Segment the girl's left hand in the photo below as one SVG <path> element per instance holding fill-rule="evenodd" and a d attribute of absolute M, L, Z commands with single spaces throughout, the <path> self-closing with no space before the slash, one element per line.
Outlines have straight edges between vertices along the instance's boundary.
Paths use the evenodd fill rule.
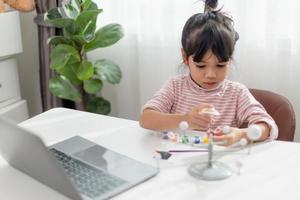
<path fill-rule="evenodd" d="M 240 141 L 243 138 L 247 138 L 246 135 L 246 129 L 243 129 L 230 127 L 230 132 L 226 134 L 225 134 L 218 130 L 218 134 L 214 134 L 213 139 L 216 143 L 216 141 L 219 142 L 223 141 L 225 143 L 222 145 L 227 146 L 229 146 L 235 143 Z"/>

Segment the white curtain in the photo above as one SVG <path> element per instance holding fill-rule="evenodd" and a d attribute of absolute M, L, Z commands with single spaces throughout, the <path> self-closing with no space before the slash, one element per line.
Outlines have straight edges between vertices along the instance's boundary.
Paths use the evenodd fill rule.
<path fill-rule="evenodd" d="M 151 1 L 141 0 L 97 0 L 97 4 L 105 10 L 98 18 L 98 27 L 114 22 L 122 24 L 126 36 L 118 43 L 111 47 L 91 52 L 88 56 L 93 60 L 104 58 L 110 58 L 121 66 L 123 77 L 120 84 L 111 86 L 106 84 L 102 94 L 112 103 L 112 115 L 132 119 L 138 119 L 141 107 L 161 86 L 168 77 L 176 74 L 183 73 L 183 69 L 180 48 L 181 31 L 186 20 L 193 14 L 203 11 L 203 3 L 198 0 L 155 0 Z M 234 63 L 231 78 L 239 81 L 252 88 L 258 88 L 273 91 L 284 95 L 292 102 L 298 119 L 300 115 L 300 94 L 297 88 L 300 82 L 297 76 L 300 71 L 298 64 L 300 64 L 300 0 L 220 0 L 219 7 L 223 6 L 223 10 L 232 15 L 235 22 L 235 27 L 241 37 L 237 43 L 234 58 Z M 300 135 L 296 135 L 296 140 L 300 141 Z"/>

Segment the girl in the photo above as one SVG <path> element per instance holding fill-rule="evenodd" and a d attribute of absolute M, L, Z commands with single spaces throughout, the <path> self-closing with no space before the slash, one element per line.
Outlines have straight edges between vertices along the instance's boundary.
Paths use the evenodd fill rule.
<path fill-rule="evenodd" d="M 244 138 L 248 139 L 246 133 L 246 129 L 240 128 L 245 122 L 249 125 L 255 124 L 259 126 L 262 132 L 261 137 L 257 140 L 275 139 L 278 134 L 278 129 L 274 121 L 267 113 L 261 104 L 257 102 L 246 87 L 240 83 L 234 82 L 227 79 L 234 49 L 238 36 L 233 27 L 233 21 L 227 16 L 219 10 L 215 10 L 217 6 L 217 0 L 205 0 L 205 13 L 199 13 L 190 17 L 183 28 L 182 37 L 182 56 L 184 64 L 189 68 L 189 75 L 182 75 L 170 78 L 158 92 L 143 106 L 143 110 L 140 119 L 140 125 L 144 128 L 158 131 L 162 131 L 176 129 L 181 121 L 187 121 L 190 129 L 205 131 L 209 128 L 215 129 L 219 126 L 226 126 L 234 127 L 230 134 L 215 135 L 213 140 L 224 141 L 228 146 Z M 214 107 L 221 115 L 213 117 L 207 114 L 203 111 Z"/>

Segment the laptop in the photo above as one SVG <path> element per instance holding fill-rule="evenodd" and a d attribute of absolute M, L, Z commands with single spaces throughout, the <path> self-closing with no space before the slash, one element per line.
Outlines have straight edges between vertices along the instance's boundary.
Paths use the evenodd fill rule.
<path fill-rule="evenodd" d="M 12 166 L 27 174 L 57 191 L 75 200 L 89 199 L 100 200 L 107 199 L 151 178 L 158 173 L 158 169 L 152 166 L 138 161 L 125 156 L 94 143 L 79 136 L 76 136 L 50 146 L 46 147 L 42 140 L 36 135 L 4 119 L 0 118 L 0 153 L 5 160 Z"/>

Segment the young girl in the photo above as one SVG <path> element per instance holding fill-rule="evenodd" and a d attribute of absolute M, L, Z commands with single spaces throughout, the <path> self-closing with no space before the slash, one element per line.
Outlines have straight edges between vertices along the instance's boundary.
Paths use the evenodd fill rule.
<path fill-rule="evenodd" d="M 182 37 L 182 56 L 184 64 L 189 68 L 189 75 L 181 75 L 169 78 L 162 88 L 143 106 L 143 110 L 140 119 L 140 125 L 144 128 L 158 131 L 173 130 L 178 128 L 180 121 L 187 121 L 190 129 L 205 131 L 209 128 L 215 129 L 220 126 L 230 126 L 233 131 L 229 134 L 214 135 L 214 140 L 223 141 L 229 146 L 243 138 L 249 139 L 246 134 L 246 129 L 240 127 L 245 123 L 249 125 L 255 124 L 259 126 L 262 132 L 261 137 L 257 140 L 275 139 L 278 134 L 278 129 L 273 119 L 267 113 L 261 104 L 257 102 L 246 87 L 240 83 L 234 82 L 227 79 L 234 49 L 238 36 L 233 27 L 233 21 L 219 10 L 215 10 L 217 6 L 217 0 L 205 0 L 205 13 L 199 13 L 190 17 L 183 28 Z M 210 108 L 214 108 L 221 114 L 214 117 L 202 111 Z"/>

